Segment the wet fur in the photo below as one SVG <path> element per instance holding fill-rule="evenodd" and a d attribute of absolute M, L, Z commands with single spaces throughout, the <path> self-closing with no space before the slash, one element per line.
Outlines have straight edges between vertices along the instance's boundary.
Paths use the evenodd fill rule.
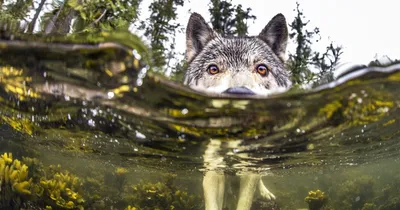
<path fill-rule="evenodd" d="M 289 72 L 285 68 L 284 61 L 288 35 L 287 25 L 284 16 L 281 14 L 275 15 L 258 36 L 248 37 L 225 37 L 218 34 L 213 31 L 199 14 L 193 13 L 189 20 L 186 32 L 186 59 L 189 65 L 185 75 L 184 83 L 194 89 L 200 91 L 222 93 L 230 88 L 237 87 L 244 87 L 259 95 L 266 95 L 276 91 L 288 89 L 291 85 L 290 76 Z M 211 139 L 203 156 L 207 172 L 206 171 L 203 181 L 203 186 L 206 210 L 221 210 L 223 207 L 225 177 L 223 172 L 219 171 L 217 165 L 224 164 L 223 157 L 218 152 L 221 145 L 221 141 Z M 252 172 L 242 172 L 240 175 L 240 183 L 239 198 L 236 210 L 250 210 L 252 202 L 256 192 L 262 198 L 268 200 L 276 197 L 265 187 L 260 175 Z M 259 75 L 255 69 L 258 64 L 265 64 L 269 66 L 271 70 L 264 76 Z M 220 71 L 218 74 L 212 75 L 207 72 L 207 68 L 211 65 L 217 65 Z M 236 141 L 236 146 L 240 145 L 241 141 Z"/>

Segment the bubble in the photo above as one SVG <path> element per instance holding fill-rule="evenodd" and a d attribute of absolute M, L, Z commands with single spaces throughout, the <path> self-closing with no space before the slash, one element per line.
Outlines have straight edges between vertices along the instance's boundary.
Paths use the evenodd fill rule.
<path fill-rule="evenodd" d="M 184 116 L 185 115 L 188 113 L 188 109 L 184 108 L 184 110 L 183 108 L 181 112 Z"/>

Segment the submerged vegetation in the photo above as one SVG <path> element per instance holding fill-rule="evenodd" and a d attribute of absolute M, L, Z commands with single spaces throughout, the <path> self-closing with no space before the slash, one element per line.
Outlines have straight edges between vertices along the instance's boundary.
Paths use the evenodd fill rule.
<path fill-rule="evenodd" d="M 20 160 L 13 158 L 12 153 L 4 153 L 0 159 L 0 208 L 23 209 L 99 209 L 97 208 L 107 209 L 114 204 L 121 210 L 124 206 L 129 210 L 166 209 L 164 210 L 177 209 L 201 209 L 202 206 L 200 197 L 196 195 L 192 195 L 174 185 L 174 175 L 167 175 L 166 179 L 155 183 L 143 181 L 137 184 L 131 184 L 126 181 L 127 169 L 118 167 L 113 175 L 116 183 L 112 183 L 108 188 L 103 187 L 105 184 L 103 179 L 87 178 L 82 178 L 64 169 L 59 165 L 52 165 L 46 166 L 37 159 L 24 157 Z M 114 189 L 120 192 L 115 194 Z M 110 202 L 109 197 L 113 199 Z"/>
<path fill-rule="evenodd" d="M 305 200 L 308 204 L 310 210 L 319 210 L 326 206 L 327 202 L 327 197 L 324 192 L 320 191 L 321 190 L 317 190 L 315 191 L 310 191 L 305 199 Z"/>
<path fill-rule="evenodd" d="M 0 159 L 0 208 L 25 209 L 108 209 L 112 206 L 117 209 L 134 210 L 150 210 L 154 209 L 167 210 L 176 209 L 199 210 L 204 208 L 201 196 L 189 193 L 181 189 L 174 184 L 176 176 L 171 174 L 156 182 L 142 181 L 135 184 L 129 183 L 127 175 L 131 173 L 125 168 L 117 167 L 113 173 L 107 175 L 83 178 L 63 169 L 60 165 L 52 165 L 46 166 L 39 160 L 35 158 L 24 157 L 20 160 L 13 157 L 12 153 L 3 153 Z M 320 185 L 329 187 L 329 194 L 320 190 L 309 191 L 304 200 L 310 210 L 397 210 L 400 206 L 400 202 L 398 198 L 400 186 L 400 175 L 385 184 L 377 185 L 378 180 L 368 175 L 354 176 L 360 172 L 356 170 L 339 179 L 333 180 L 340 183 L 334 186 L 325 185 L 322 178 Z M 288 210 L 300 207 L 301 200 L 295 201 L 298 191 L 289 191 L 285 192 L 278 192 L 278 202 L 258 200 L 254 201 L 252 209 L 271 210 Z M 291 199 L 293 203 L 281 202 L 287 199 Z M 112 184 L 104 181 L 111 178 Z M 297 187 L 308 188 L 308 185 L 300 186 Z"/>
<path fill-rule="evenodd" d="M 13 159 L 12 153 L 5 153 L 1 155 L 0 164 L 0 188 L 1 186 L 0 208 L 10 207 L 13 209 L 29 208 L 38 207 L 44 209 L 54 208 L 69 209 L 83 209 L 85 205 L 85 201 L 82 196 L 83 192 L 82 183 L 79 178 L 67 171 L 61 172 L 60 166 L 49 166 L 48 168 L 44 168 L 37 159 L 23 157 L 21 161 L 17 159 Z"/>

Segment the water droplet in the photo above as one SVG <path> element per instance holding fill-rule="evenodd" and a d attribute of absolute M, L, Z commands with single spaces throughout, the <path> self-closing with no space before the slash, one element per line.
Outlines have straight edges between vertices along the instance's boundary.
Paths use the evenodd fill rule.
<path fill-rule="evenodd" d="M 93 116 L 96 116 L 97 114 L 97 110 L 93 109 L 89 110 L 91 111 Z"/>
<path fill-rule="evenodd" d="M 94 121 L 91 119 L 89 119 L 88 124 L 90 126 L 95 127 L 95 121 Z"/>
<path fill-rule="evenodd" d="M 137 52 L 138 51 L 134 49 L 132 52 L 132 53 L 136 59 L 141 60 L 141 55 Z"/>
<path fill-rule="evenodd" d="M 112 99 L 115 95 L 114 92 L 109 92 L 107 93 L 108 99 Z"/>
<path fill-rule="evenodd" d="M 185 115 L 188 113 L 188 109 L 184 108 L 184 110 L 183 108 L 181 112 L 184 116 Z"/>
<path fill-rule="evenodd" d="M 358 196 L 355 198 L 355 202 L 361 201 L 360 200 L 360 196 Z"/>
<path fill-rule="evenodd" d="M 138 131 L 135 131 L 136 134 L 136 138 L 145 139 L 146 137 L 146 136 Z"/>

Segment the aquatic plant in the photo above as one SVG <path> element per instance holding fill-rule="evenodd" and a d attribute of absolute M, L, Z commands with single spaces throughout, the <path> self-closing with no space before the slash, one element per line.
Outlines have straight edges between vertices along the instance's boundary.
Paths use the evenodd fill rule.
<path fill-rule="evenodd" d="M 376 208 L 374 209 L 383 210 L 396 210 L 400 209 L 400 198 L 398 197 L 393 198 L 388 200 L 383 204 Z M 363 208 L 362 210 L 364 210 Z M 366 208 L 365 210 L 367 210 Z"/>
<path fill-rule="evenodd" d="M 361 209 L 362 210 L 373 210 L 377 209 L 377 206 L 375 204 L 371 203 L 365 203 Z"/>
<path fill-rule="evenodd" d="M 3 124 L 3 122 L 9 125 L 14 129 L 19 132 L 29 134 L 27 135 L 32 135 L 35 127 L 31 121 L 32 120 L 26 119 L 28 118 L 18 119 L 18 118 L 14 116 L 10 117 L 5 115 L 1 115 L 0 118 L 0 123 Z"/>
<path fill-rule="evenodd" d="M 381 180 L 388 180 L 388 183 L 380 188 L 377 192 L 378 195 L 373 199 L 372 203 L 365 203 L 362 210 L 376 209 L 381 210 L 395 210 L 400 209 L 400 175 L 395 175 L 397 176 L 392 176 L 388 177 L 380 176 Z"/>
<path fill-rule="evenodd" d="M 93 176 L 86 179 L 82 179 L 68 171 L 62 169 L 60 165 L 55 165 L 45 166 L 38 159 L 29 157 L 23 157 L 22 160 L 14 159 L 11 153 L 4 153 L 0 158 L 0 208 L 25 209 L 102 209 L 112 205 L 122 209 L 132 210 L 163 209 L 183 209 L 187 210 L 203 208 L 200 196 L 196 195 L 191 195 L 187 192 L 177 187 L 174 183 L 174 175 L 168 175 L 166 179 L 155 183 L 142 181 L 138 184 L 130 186 L 127 182 L 127 176 L 129 172 L 128 168 L 117 167 L 111 174 L 113 178 L 108 183 L 103 181 L 108 175 L 98 176 Z"/>
<path fill-rule="evenodd" d="M 251 208 L 251 210 L 258 210 L 262 209 L 275 210 L 281 210 L 281 209 L 275 200 L 271 200 L 255 199 L 257 200 L 253 201 Z"/>
<path fill-rule="evenodd" d="M 67 171 L 63 172 L 59 172 L 60 168 L 60 165 L 56 166 L 50 166 L 50 169 L 54 171 L 54 173 L 50 173 L 50 177 L 42 177 L 39 184 L 35 189 L 35 193 L 40 197 L 46 196 L 44 197 L 51 198 L 46 202 L 52 206 L 56 206 L 68 209 L 74 209 L 76 208 L 83 209 L 83 203 L 85 202 L 80 191 L 82 185 L 82 181 L 76 176 Z"/>
<path fill-rule="evenodd" d="M 393 98 L 389 93 L 383 93 L 378 91 L 371 88 L 366 88 L 359 93 L 351 93 L 348 98 L 335 100 L 328 103 L 323 107 L 319 111 L 319 115 L 328 119 L 335 121 L 342 122 L 346 122 L 347 126 L 360 125 L 364 125 L 368 123 L 375 122 L 379 120 L 389 112 L 395 105 Z"/>
<path fill-rule="evenodd" d="M 21 161 L 17 159 L 13 159 L 12 153 L 5 153 L 0 156 L 0 192 L 2 192 L 0 196 L 0 208 L 5 207 L 16 209 L 18 209 L 22 206 L 27 205 L 31 206 L 34 205 L 38 208 L 42 207 L 47 209 L 53 207 L 64 209 L 83 209 L 84 200 L 80 192 L 82 183 L 79 178 L 67 171 L 63 172 L 60 172 L 60 166 L 50 166 L 48 171 L 45 174 L 42 169 L 38 169 L 41 164 L 37 159 L 24 157 Z M 27 165 L 32 166 L 30 169 Z M 37 166 L 36 170 L 33 166 Z"/>
<path fill-rule="evenodd" d="M 322 207 L 326 205 L 328 200 L 328 199 L 324 192 L 320 191 L 321 190 L 318 190 L 314 191 L 310 191 L 305 199 L 306 202 L 308 203 L 309 207 L 310 210 L 318 210 L 322 209 Z"/>
<path fill-rule="evenodd" d="M 366 175 L 362 175 L 358 177 L 344 182 L 339 185 L 336 191 L 335 202 L 335 206 L 340 206 L 342 210 L 346 210 L 361 209 L 367 203 L 372 203 L 375 194 L 373 188 L 375 184 L 375 180 L 370 176 Z"/>
<path fill-rule="evenodd" d="M 7 93 L 11 93 L 17 97 L 19 101 L 24 101 L 28 99 L 35 98 L 40 98 L 40 96 L 37 92 L 25 85 L 27 81 L 28 82 L 32 81 L 32 77 L 23 75 L 25 74 L 24 69 L 20 68 L 16 68 L 11 66 L 0 66 L 0 83 L 4 84 L 4 89 Z"/>
<path fill-rule="evenodd" d="M 22 163 L 18 160 L 13 158 L 11 153 L 5 153 L 0 156 L 0 192 L 2 192 L 2 196 L 0 198 L 0 208 L 5 207 L 15 206 L 19 206 L 21 202 L 20 196 L 26 196 L 31 195 L 30 189 L 32 181 L 28 176 L 28 167 Z M 17 197 L 17 200 L 12 198 Z"/>
<path fill-rule="evenodd" d="M 122 189 L 123 187 L 126 183 L 126 178 L 128 173 L 128 169 L 121 167 L 117 167 L 114 173 L 115 180 L 116 184 L 119 189 Z"/>
<path fill-rule="evenodd" d="M 131 206 L 130 204 L 129 206 L 124 209 L 125 210 L 136 210 L 136 208 Z"/>
<path fill-rule="evenodd" d="M 129 208 L 131 209 L 146 210 L 160 209 L 158 210 L 184 209 L 187 210 L 202 209 L 202 202 L 199 196 L 191 195 L 187 192 L 179 189 L 173 184 L 174 176 L 170 175 L 162 182 L 158 182 L 154 183 L 141 181 L 138 185 L 131 185 L 128 189 L 125 195 L 126 196 L 124 200 L 128 203 L 132 203 L 135 205 Z"/>

